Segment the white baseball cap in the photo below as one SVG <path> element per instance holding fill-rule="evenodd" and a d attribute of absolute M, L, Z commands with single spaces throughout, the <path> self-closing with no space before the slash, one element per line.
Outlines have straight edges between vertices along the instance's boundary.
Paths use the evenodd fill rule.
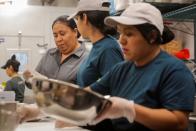
<path fill-rule="evenodd" d="M 109 7 L 105 7 L 104 4 L 105 3 L 110 3 L 109 0 L 80 0 L 78 3 L 76 10 L 76 12 L 74 14 L 70 15 L 68 19 L 74 18 L 78 13 L 78 12 L 83 11 L 96 11 L 94 10 L 101 11 L 109 11 L 110 9 Z"/>
<path fill-rule="evenodd" d="M 128 7 L 125 10 L 120 16 L 110 16 L 105 18 L 105 24 L 112 27 L 116 27 L 118 25 L 116 24 L 131 25 L 137 25 L 147 23 L 154 25 L 160 32 L 162 35 L 164 27 L 163 23 L 163 19 L 161 13 L 157 8 L 152 5 L 148 3 L 130 3 Z"/>

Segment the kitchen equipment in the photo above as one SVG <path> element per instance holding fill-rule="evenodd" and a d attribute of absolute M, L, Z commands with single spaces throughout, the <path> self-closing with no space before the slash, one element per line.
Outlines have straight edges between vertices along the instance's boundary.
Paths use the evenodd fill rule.
<path fill-rule="evenodd" d="M 103 96 L 97 93 L 83 89 L 80 88 L 76 85 L 70 83 L 64 82 L 58 80 L 43 78 L 33 78 L 32 83 L 33 91 L 34 91 L 37 104 L 43 112 L 50 116 L 63 121 L 77 125 L 86 125 L 86 124 L 91 122 L 97 115 L 103 111 L 105 107 L 110 105 L 111 103 L 110 101 Z"/>
<path fill-rule="evenodd" d="M 19 124 L 17 120 L 18 116 L 17 118 L 16 108 L 17 106 L 16 102 L 10 102 L 0 101 L 0 131 L 14 131 L 18 125 Z"/>
<path fill-rule="evenodd" d="M 0 91 L 0 101 L 7 102 L 14 102 L 15 100 L 15 92 L 13 91 Z"/>

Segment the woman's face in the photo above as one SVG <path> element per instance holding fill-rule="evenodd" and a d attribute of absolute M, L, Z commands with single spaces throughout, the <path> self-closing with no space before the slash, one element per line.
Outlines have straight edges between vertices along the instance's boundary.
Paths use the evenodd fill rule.
<path fill-rule="evenodd" d="M 125 59 L 136 62 L 139 62 L 145 59 L 146 56 L 150 53 L 152 44 L 151 46 L 148 42 L 147 44 L 147 42 L 139 31 L 138 29 L 133 26 L 130 26 L 118 25 L 117 28 L 120 35 L 119 41 L 122 47 L 123 52 L 125 57 Z"/>
<path fill-rule="evenodd" d="M 87 31 L 88 32 L 87 26 L 86 22 L 87 24 L 87 16 L 85 15 L 84 15 L 82 20 L 79 16 L 76 16 L 75 20 L 76 18 L 76 22 L 78 30 L 83 38 L 88 39 Z"/>
<path fill-rule="evenodd" d="M 8 66 L 10 67 L 6 67 L 5 72 L 6 70 L 6 74 L 10 77 L 12 76 L 13 72 L 12 66 Z"/>
<path fill-rule="evenodd" d="M 77 31 L 75 30 L 73 30 L 68 26 L 64 23 L 60 22 L 56 22 L 54 25 L 52 31 L 53 29 L 53 34 L 56 45 L 62 54 L 68 54 L 72 52 L 76 48 L 77 44 Z"/>

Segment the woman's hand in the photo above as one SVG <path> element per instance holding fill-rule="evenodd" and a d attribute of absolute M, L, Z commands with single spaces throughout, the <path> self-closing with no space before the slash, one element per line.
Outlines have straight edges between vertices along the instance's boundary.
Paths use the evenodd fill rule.
<path fill-rule="evenodd" d="M 134 120 L 136 115 L 135 112 L 134 103 L 133 101 L 129 101 L 125 99 L 117 97 L 111 97 L 109 100 L 113 103 L 110 106 L 106 107 L 104 111 L 96 117 L 94 121 L 91 123 L 89 124 L 96 124 L 100 122 L 105 119 L 112 119 L 123 118 L 121 117 L 127 118 L 127 119 L 131 124 Z"/>
<path fill-rule="evenodd" d="M 27 70 L 23 72 L 23 78 L 28 81 L 28 79 L 33 77 L 32 73 L 28 70 Z"/>
<path fill-rule="evenodd" d="M 18 117 L 20 123 L 31 120 L 38 118 L 38 115 L 39 117 L 41 113 L 38 107 L 36 106 L 38 105 L 33 104 L 29 104 L 19 103 L 17 107 L 17 111 Z"/>

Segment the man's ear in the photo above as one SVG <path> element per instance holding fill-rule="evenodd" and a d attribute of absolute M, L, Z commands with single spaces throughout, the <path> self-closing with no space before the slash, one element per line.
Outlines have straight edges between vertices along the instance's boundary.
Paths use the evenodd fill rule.
<path fill-rule="evenodd" d="M 154 44 L 157 40 L 157 37 L 158 35 L 156 30 L 152 30 L 150 34 L 149 35 L 149 40 L 150 44 Z"/>

